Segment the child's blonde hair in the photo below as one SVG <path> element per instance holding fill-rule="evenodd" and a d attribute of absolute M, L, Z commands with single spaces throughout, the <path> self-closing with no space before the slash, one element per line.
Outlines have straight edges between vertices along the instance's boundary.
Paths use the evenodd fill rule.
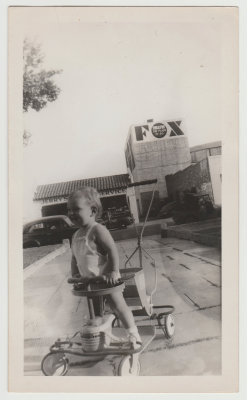
<path fill-rule="evenodd" d="M 78 198 L 84 197 L 88 202 L 90 206 L 95 208 L 95 211 L 96 217 L 100 217 L 102 213 L 102 205 L 100 199 L 99 193 L 98 192 L 95 188 L 87 186 L 84 186 L 69 195 L 68 201 L 73 199 Z"/>

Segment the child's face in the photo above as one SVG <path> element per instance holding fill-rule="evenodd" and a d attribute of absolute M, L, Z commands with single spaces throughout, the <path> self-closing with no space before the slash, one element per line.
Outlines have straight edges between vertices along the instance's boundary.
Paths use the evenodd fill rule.
<path fill-rule="evenodd" d="M 85 198 L 81 197 L 75 197 L 77 198 L 73 198 L 68 201 L 68 215 L 72 222 L 78 226 L 81 226 L 79 227 L 90 225 L 95 219 L 95 214 L 92 209 L 88 202 Z"/>

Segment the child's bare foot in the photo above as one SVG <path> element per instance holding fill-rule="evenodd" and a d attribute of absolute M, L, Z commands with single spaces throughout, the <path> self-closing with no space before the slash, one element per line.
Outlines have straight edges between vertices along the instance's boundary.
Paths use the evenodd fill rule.
<path fill-rule="evenodd" d="M 142 340 L 138 332 L 132 332 L 128 334 L 128 338 L 129 342 L 134 349 L 137 349 L 141 347 L 142 345 Z"/>

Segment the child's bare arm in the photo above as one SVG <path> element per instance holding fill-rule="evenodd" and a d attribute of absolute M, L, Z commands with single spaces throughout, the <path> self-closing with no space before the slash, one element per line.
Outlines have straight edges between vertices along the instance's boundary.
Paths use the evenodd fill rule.
<path fill-rule="evenodd" d="M 72 277 L 76 277 L 80 275 L 77 265 L 77 263 L 74 255 L 72 255 L 71 264 L 71 273 Z"/>
<path fill-rule="evenodd" d="M 119 278 L 119 257 L 116 245 L 110 233 L 107 229 L 107 228 L 99 224 L 96 228 L 95 233 L 96 242 L 99 246 L 108 256 L 108 264 L 109 270 L 108 268 L 109 273 L 107 274 L 109 279 L 110 284 L 111 283 L 115 283 Z"/>

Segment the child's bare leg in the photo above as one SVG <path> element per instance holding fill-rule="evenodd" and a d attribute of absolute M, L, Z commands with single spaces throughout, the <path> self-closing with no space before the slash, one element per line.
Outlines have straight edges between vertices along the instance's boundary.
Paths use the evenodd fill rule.
<path fill-rule="evenodd" d="M 138 332 L 133 315 L 130 309 L 127 305 L 124 298 L 122 293 L 120 292 L 115 292 L 117 293 L 112 293 L 109 297 L 109 302 L 112 309 L 116 314 L 122 323 L 127 332 L 129 340 L 135 348 L 139 348 L 138 347 L 141 343 L 141 338 Z"/>
<path fill-rule="evenodd" d="M 130 328 L 135 327 L 135 321 L 133 315 L 126 302 L 121 292 L 115 292 L 117 293 L 112 293 L 109 297 L 109 303 L 111 308 L 113 312 L 115 312 L 122 323 L 125 329 L 129 329 Z"/>

